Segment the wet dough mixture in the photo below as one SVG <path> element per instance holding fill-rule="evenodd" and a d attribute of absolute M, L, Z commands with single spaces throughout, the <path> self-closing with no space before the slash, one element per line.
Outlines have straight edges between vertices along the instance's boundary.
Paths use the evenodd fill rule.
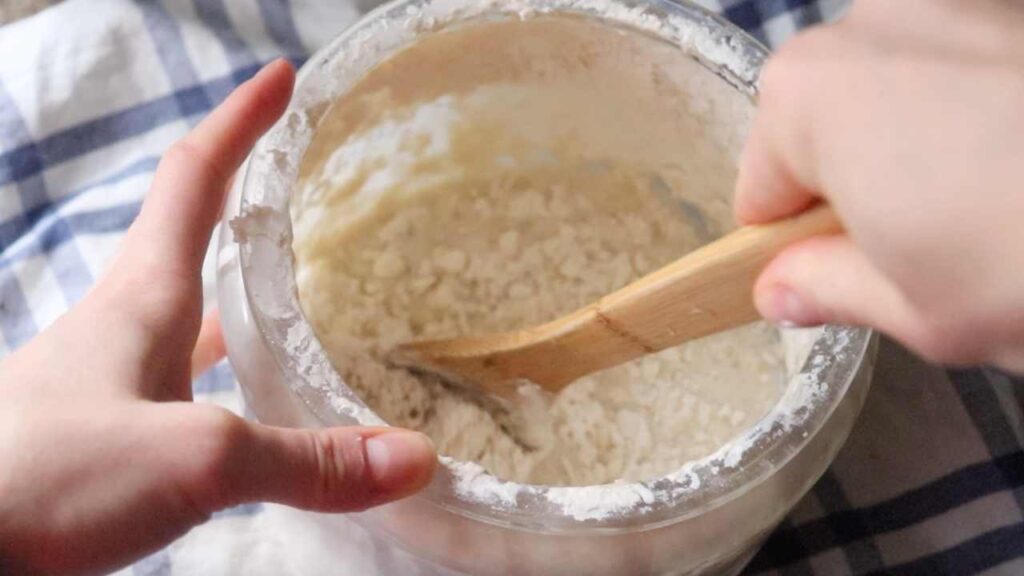
<path fill-rule="evenodd" d="M 530 449 L 509 435 L 487 410 L 446 388 L 379 361 L 395 342 L 504 330 L 541 323 L 577 308 L 686 253 L 727 229 L 736 155 L 750 116 L 750 102 L 713 74 L 656 40 L 568 18 L 544 18 L 533 21 L 480 24 L 433 36 L 375 68 L 326 114 L 308 154 L 292 209 L 298 290 L 304 311 L 342 378 L 387 422 L 427 432 L 445 455 L 477 462 L 501 478 L 538 484 L 577 485 L 652 478 L 710 453 L 759 419 L 780 396 L 783 383 L 782 351 L 776 331 L 762 324 L 703 339 L 583 378 L 551 399 L 529 394 L 517 409 L 529 428 Z"/>

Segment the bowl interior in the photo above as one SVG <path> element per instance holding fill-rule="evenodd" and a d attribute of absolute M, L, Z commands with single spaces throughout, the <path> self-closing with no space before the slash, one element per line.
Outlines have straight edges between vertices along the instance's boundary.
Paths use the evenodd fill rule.
<path fill-rule="evenodd" d="M 730 228 L 731 177 L 704 180 L 699 190 L 686 187 L 696 174 L 728 174 L 744 135 L 742 122 L 716 124 L 722 129 L 709 134 L 706 122 L 694 121 L 701 114 L 730 115 L 748 122 L 750 99 L 756 96 L 755 76 L 765 55 L 764 49 L 740 31 L 693 5 L 662 2 L 584 2 L 564 0 L 489 4 L 469 0 L 413 1 L 387 4 L 318 53 L 303 67 L 289 111 L 255 150 L 245 177 L 240 215 L 231 225 L 240 247 L 243 279 L 253 316 L 290 386 L 324 425 L 377 424 L 382 422 L 344 383 L 332 366 L 298 305 L 292 247 L 293 234 L 317 227 L 316 210 L 294 211 L 315 196 L 305 179 L 331 168 L 319 151 L 381 120 L 376 109 L 364 105 L 371 88 L 387 87 L 396 104 L 430 101 L 446 94 L 471 92 L 484 85 L 515 82 L 532 73 L 554 78 L 544 90 L 569 89 L 556 81 L 569 71 L 592 67 L 594 83 L 583 88 L 601 96 L 576 98 L 589 106 L 551 108 L 534 104 L 546 101 L 533 93 L 495 105 L 495 99 L 482 99 L 474 117 L 493 124 L 493 147 L 474 142 L 480 160 L 460 172 L 498 170 L 513 149 L 516 169 L 539 170 L 549 163 L 574 164 L 582 175 L 598 169 L 593 159 L 613 156 L 630 164 L 649 186 L 666 190 L 666 207 L 690 219 L 707 241 Z M 780 403 L 752 429 L 711 456 L 688 463 L 673 473 L 649 481 L 574 488 L 523 485 L 496 479 L 474 464 L 444 459 L 442 471 L 423 497 L 454 512 L 501 525 L 524 527 L 554 531 L 649 527 L 690 517 L 738 496 L 782 466 L 817 432 L 845 393 L 864 356 L 870 333 L 837 326 L 786 335 L 791 367 L 790 382 Z M 592 26 L 613 27 L 621 33 L 618 55 L 629 54 L 631 42 L 657 43 L 656 59 L 618 68 L 621 83 L 602 84 L 601 58 L 591 53 L 585 29 Z M 472 45 L 491 47 L 475 52 L 455 43 L 449 47 L 443 67 L 412 69 L 378 64 L 412 43 L 439 38 L 454 28 L 478 31 Z M 560 56 L 564 69 L 516 68 L 516 52 L 507 49 L 523 19 L 532 27 L 557 27 L 553 45 L 530 45 Z M 586 153 L 571 157 L 560 156 L 556 143 L 579 126 L 588 128 L 575 133 Z M 689 66 L 701 68 L 699 85 L 682 85 L 694 70 L 677 77 L 672 72 Z M 722 92 L 718 108 L 692 95 Z M 328 118 L 339 119 L 337 134 L 319 130 Z M 369 72 L 377 83 L 351 87 Z M 683 158 L 676 152 L 689 146 Z"/>

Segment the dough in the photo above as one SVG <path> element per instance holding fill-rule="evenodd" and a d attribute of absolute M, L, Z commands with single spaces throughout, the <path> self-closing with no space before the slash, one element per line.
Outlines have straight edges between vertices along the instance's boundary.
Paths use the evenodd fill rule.
<path fill-rule="evenodd" d="M 778 332 L 761 323 L 710 337 L 581 379 L 553 398 L 527 393 L 512 419 L 521 430 L 511 435 L 490 412 L 459 394 L 379 361 L 395 342 L 497 331 L 540 323 L 579 307 L 684 254 L 727 229 L 735 159 L 751 114 L 749 99 L 672 47 L 647 37 L 569 18 L 479 24 L 432 36 L 375 68 L 326 114 L 304 162 L 300 187 L 292 206 L 298 290 L 303 309 L 341 377 L 387 422 L 427 432 L 445 455 L 477 462 L 501 478 L 537 484 L 580 485 L 651 478 L 712 452 L 762 416 L 781 395 L 784 371 Z"/>

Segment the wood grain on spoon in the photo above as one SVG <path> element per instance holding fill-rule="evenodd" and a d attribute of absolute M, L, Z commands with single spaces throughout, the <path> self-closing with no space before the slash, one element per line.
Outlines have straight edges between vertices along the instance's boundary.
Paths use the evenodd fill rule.
<path fill-rule="evenodd" d="M 841 233 L 841 225 L 828 205 L 818 205 L 796 216 L 765 225 L 742 227 L 601 299 L 566 316 L 538 326 L 503 333 L 407 343 L 398 346 L 390 356 L 393 363 L 427 373 L 435 373 L 458 384 L 498 396 L 508 396 L 523 378 L 555 393 L 582 376 L 708 335 L 746 324 L 759 319 L 752 298 L 753 283 L 765 265 L 785 247 L 811 237 Z"/>

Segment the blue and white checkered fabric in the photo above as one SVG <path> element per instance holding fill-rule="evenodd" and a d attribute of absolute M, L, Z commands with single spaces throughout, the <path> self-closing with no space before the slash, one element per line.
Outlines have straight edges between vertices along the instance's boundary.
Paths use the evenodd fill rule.
<path fill-rule="evenodd" d="M 70 0 L 24 21 L 0 29 L 0 357 L 22 345 L 83 296 L 111 256 L 118 239 L 135 216 L 161 153 L 260 65 L 281 54 L 299 62 L 355 20 L 372 1 L 258 0 L 171 0 L 133 3 L 127 0 Z M 757 556 L 748 572 L 772 574 L 1024 574 L 1024 382 L 989 371 L 945 372 L 922 364 L 893 344 L 883 343 L 872 394 L 856 429 L 837 461 Z M 384 543 L 374 541 L 350 522 L 266 504 L 229 509 L 170 546 L 118 574 L 416 574 Z M 846 0 L 703 0 L 699 3 L 719 11 L 773 47 L 803 27 L 839 16 Z M 245 411 L 229 368 L 223 363 L 195 383 L 196 399 Z"/>

